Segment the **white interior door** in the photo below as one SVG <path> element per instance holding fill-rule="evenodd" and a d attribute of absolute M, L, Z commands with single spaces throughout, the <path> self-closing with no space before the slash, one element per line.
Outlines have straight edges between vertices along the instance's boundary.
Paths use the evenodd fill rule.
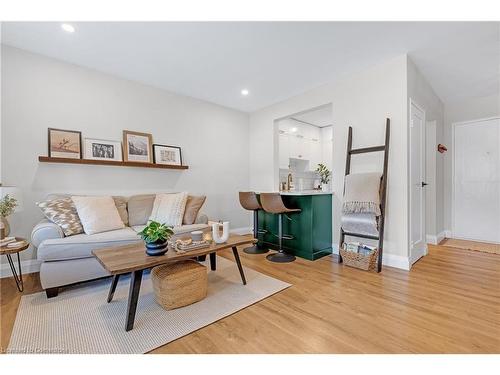
<path fill-rule="evenodd" d="M 425 205 L 425 165 L 426 161 L 425 154 L 425 112 L 419 107 L 411 101 L 410 110 L 410 207 L 410 260 L 412 264 L 427 253 L 426 234 Z"/>
<path fill-rule="evenodd" d="M 454 145 L 453 149 L 454 167 L 453 222 L 452 237 L 457 238 L 500 243 L 500 119 L 490 119 L 481 121 L 471 122 L 454 125 Z"/>

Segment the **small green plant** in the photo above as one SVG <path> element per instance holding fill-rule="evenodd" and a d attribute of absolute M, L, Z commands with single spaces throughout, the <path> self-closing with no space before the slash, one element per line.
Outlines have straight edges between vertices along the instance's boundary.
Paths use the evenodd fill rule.
<path fill-rule="evenodd" d="M 5 217 L 6 217 L 13 213 L 16 206 L 17 208 L 18 204 L 15 198 L 11 197 L 7 194 L 1 199 L 0 200 L 0 216 Z"/>
<path fill-rule="evenodd" d="M 160 223 L 155 221 L 150 221 L 146 227 L 142 231 L 138 233 L 143 240 L 147 243 L 154 243 L 158 241 L 161 242 L 167 241 L 174 233 L 172 227 Z"/>
<path fill-rule="evenodd" d="M 330 180 L 331 172 L 324 164 L 320 163 L 317 168 L 316 171 L 320 176 L 321 180 L 321 184 L 328 184 Z"/>

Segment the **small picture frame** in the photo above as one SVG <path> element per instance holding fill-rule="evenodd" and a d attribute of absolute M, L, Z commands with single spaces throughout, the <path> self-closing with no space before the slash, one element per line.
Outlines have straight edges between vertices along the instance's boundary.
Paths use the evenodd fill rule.
<path fill-rule="evenodd" d="M 154 144 L 153 149 L 154 163 L 156 164 L 171 165 L 182 166 L 182 157 L 181 148 L 177 146 L 162 145 L 158 144 Z"/>
<path fill-rule="evenodd" d="M 48 128 L 48 156 L 54 158 L 59 158 L 82 159 L 82 140 L 80 131 L 67 130 L 51 128 Z"/>
<path fill-rule="evenodd" d="M 103 140 L 99 139 L 85 138 L 84 141 L 84 159 L 95 160 L 122 161 L 122 146 L 120 141 Z"/>
<path fill-rule="evenodd" d="M 151 163 L 153 162 L 152 149 L 152 135 L 147 133 L 142 133 L 133 131 L 123 130 L 123 148 L 124 161 Z"/>

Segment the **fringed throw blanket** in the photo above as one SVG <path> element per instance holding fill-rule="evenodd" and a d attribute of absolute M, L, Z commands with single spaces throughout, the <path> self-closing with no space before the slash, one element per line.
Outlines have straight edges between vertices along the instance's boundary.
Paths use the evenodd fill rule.
<path fill-rule="evenodd" d="M 380 194 L 379 194 L 381 174 L 377 173 L 363 173 L 359 174 L 350 174 L 345 177 L 345 190 L 343 207 L 342 211 L 344 214 L 353 213 L 372 213 L 378 216 L 381 214 L 380 209 Z"/>

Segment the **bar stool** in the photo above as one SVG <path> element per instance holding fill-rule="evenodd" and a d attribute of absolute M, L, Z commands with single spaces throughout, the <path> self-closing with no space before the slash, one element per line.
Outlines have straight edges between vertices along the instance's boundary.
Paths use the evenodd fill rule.
<path fill-rule="evenodd" d="M 255 239 L 258 239 L 258 210 L 262 210 L 262 206 L 260 204 L 258 200 L 255 192 L 239 192 L 239 200 L 241 205 L 244 209 L 253 211 L 253 235 Z M 268 249 L 260 248 L 257 243 L 252 246 L 248 247 L 243 250 L 245 253 L 252 254 L 263 254 L 268 252 Z"/>
<path fill-rule="evenodd" d="M 266 212 L 278 215 L 278 234 L 279 248 L 277 253 L 270 254 L 266 257 L 269 261 L 281 263 L 293 262 L 296 258 L 292 255 L 284 252 L 282 246 L 283 239 L 293 239 L 293 236 L 289 235 L 283 235 L 283 231 L 282 216 L 288 214 L 301 212 L 301 209 L 293 209 L 287 208 L 284 204 L 280 194 L 278 193 L 261 193 L 260 196 L 261 203 L 263 208 Z"/>

